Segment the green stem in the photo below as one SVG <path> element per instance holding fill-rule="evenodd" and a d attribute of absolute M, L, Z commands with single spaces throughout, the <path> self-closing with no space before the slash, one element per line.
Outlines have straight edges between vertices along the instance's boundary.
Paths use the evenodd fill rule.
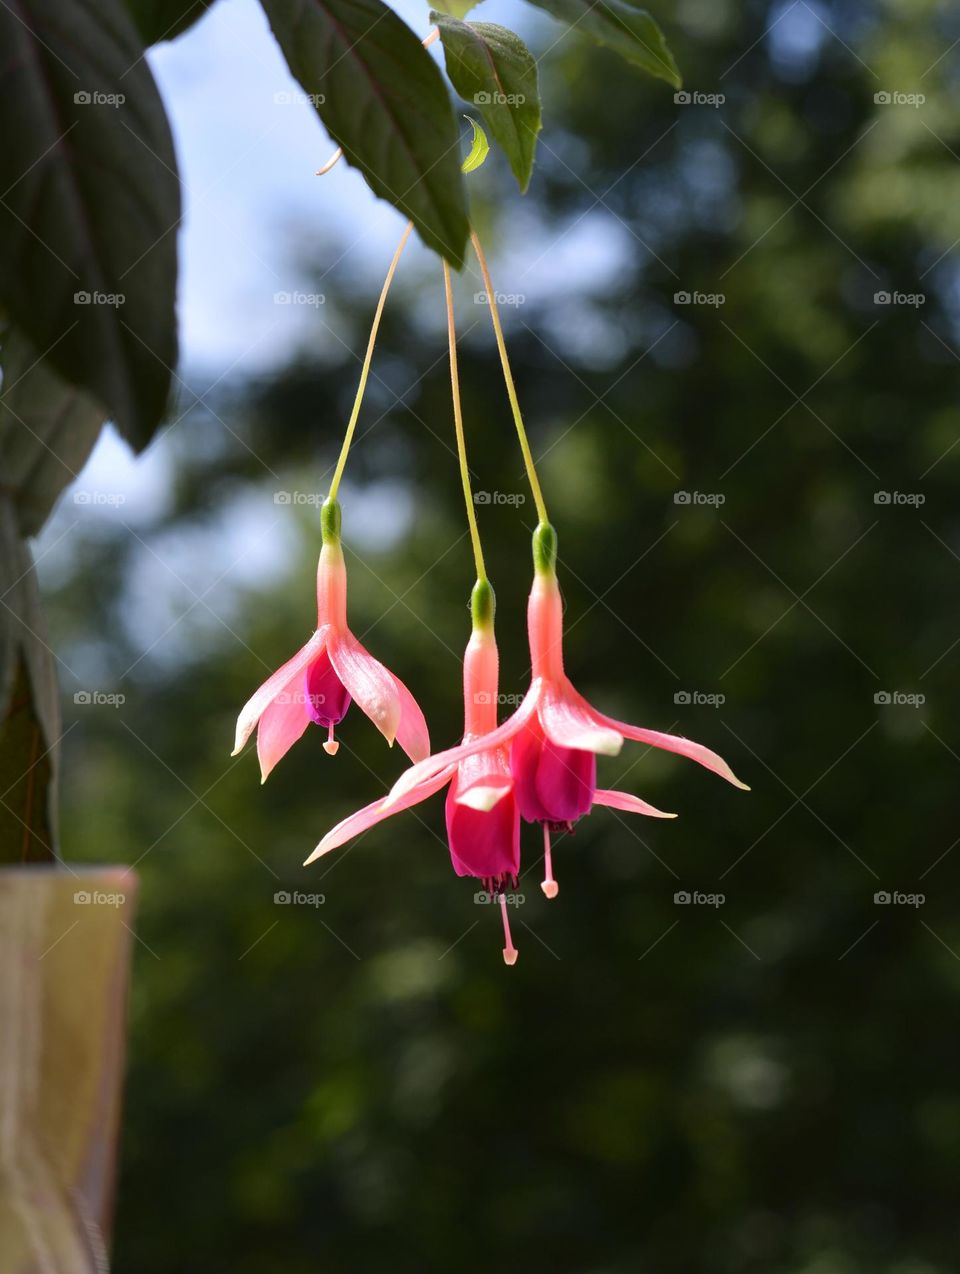
<path fill-rule="evenodd" d="M 446 301 L 450 369 L 454 419 L 460 472 L 478 582 L 486 584 L 487 580 L 469 473 L 462 417 L 456 345 L 456 333 L 450 271 L 447 262 L 442 260 Z"/>
<path fill-rule="evenodd" d="M 533 459 L 522 416 L 506 349 L 493 285 L 484 253 L 475 230 L 471 230 L 471 238 L 480 266 L 483 277 L 508 395 L 530 486 L 540 522 L 545 525 L 549 520 Z"/>
<path fill-rule="evenodd" d="M 369 374 L 374 349 L 382 315 L 388 293 L 401 256 L 414 224 L 410 221 L 406 226 L 387 273 L 375 313 L 362 368 L 360 380 L 352 411 L 347 426 L 342 446 L 328 494 L 329 500 L 335 500 L 353 438 Z"/>

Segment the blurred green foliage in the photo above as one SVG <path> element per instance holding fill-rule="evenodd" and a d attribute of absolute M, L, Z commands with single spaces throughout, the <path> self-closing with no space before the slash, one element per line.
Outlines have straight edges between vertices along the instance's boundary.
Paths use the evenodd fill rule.
<path fill-rule="evenodd" d="M 273 504 L 276 490 L 324 491 L 358 367 L 325 327 L 277 378 L 222 387 L 211 401 L 230 432 L 199 408 L 161 441 L 175 462 L 175 501 L 136 537 L 100 526 L 51 583 L 54 634 L 68 664 L 116 679 L 128 698 L 119 710 L 67 710 L 65 852 L 81 859 L 137 862 L 143 881 L 115 1258 L 117 1274 L 418 1271 L 769 1274 L 945 1274 L 956 1267 L 955 1167 L 960 1115 L 952 1025 L 960 986 L 958 629 L 957 262 L 960 215 L 957 12 L 937 3 L 747 5 L 683 0 L 669 31 L 689 92 L 725 94 L 723 105 L 679 104 L 605 55 L 565 40 L 542 70 L 552 129 L 495 282 L 527 302 L 506 313 L 510 349 L 560 544 L 571 678 L 602 709 L 715 746 L 754 789 L 745 796 L 691 764 L 629 744 L 600 776 L 682 815 L 667 825 L 597 811 L 557 844 L 558 901 L 540 896 L 536 829 L 527 828 L 516 969 L 503 968 L 497 918 L 448 867 L 440 800 L 390 821 L 307 872 L 299 865 L 327 827 L 386 787 L 403 764 L 354 708 L 332 762 L 311 730 L 260 790 L 252 751 L 229 761 L 234 715 L 254 687 L 310 633 L 316 511 Z M 438 268 L 398 277 L 343 498 L 353 628 L 420 696 L 438 747 L 456 740 L 471 568 L 454 462 Z M 469 275 L 460 285 L 465 417 L 477 490 L 525 492 L 487 319 Z M 491 502 L 479 511 L 498 607 L 504 694 L 523 690 L 531 506 Z M 325 320 L 360 351 L 374 296 L 355 292 L 350 259 L 325 279 Z M 502 161 L 473 180 L 489 194 L 487 234 L 518 204 Z M 557 265 L 542 298 L 523 276 L 541 254 Z M 257 579 L 242 566 L 253 527 L 271 567 Z M 724 893 L 723 908 L 674 904 L 682 889 Z M 923 907 L 874 904 L 878 889 L 924 893 Z M 323 906 L 274 904 L 275 890 L 322 891 Z M 925 294 L 923 306 L 875 303 L 879 291 Z M 724 294 L 721 306 L 675 303 L 676 292 Z M 874 101 L 876 92 L 924 94 L 922 107 Z M 880 692 L 925 695 L 922 706 L 875 703 Z M 723 505 L 674 502 L 679 491 L 723 495 Z M 726 697 L 721 706 L 674 702 L 681 691 Z"/>

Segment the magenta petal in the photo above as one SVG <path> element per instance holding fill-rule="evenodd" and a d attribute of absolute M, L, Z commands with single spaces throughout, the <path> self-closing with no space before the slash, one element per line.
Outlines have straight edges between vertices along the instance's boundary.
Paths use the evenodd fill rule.
<path fill-rule="evenodd" d="M 344 631 L 332 632 L 327 644 L 332 665 L 342 683 L 364 713 L 369 717 L 391 745 L 396 737 L 401 718 L 401 703 L 396 683 L 391 673 L 363 647 L 351 633 Z"/>
<path fill-rule="evenodd" d="M 596 760 L 594 752 L 558 746 L 544 735 L 538 723 L 532 723 L 515 738 L 511 753 L 511 768 L 514 776 L 521 815 L 527 822 L 571 823 L 588 812 L 592 804 L 596 781 Z"/>
<path fill-rule="evenodd" d="M 428 757 L 430 752 L 430 742 L 428 728 L 422 711 L 413 695 L 396 674 L 392 674 L 400 700 L 401 712 L 396 738 L 402 748 L 412 762 L 416 763 Z"/>
<path fill-rule="evenodd" d="M 630 794 L 613 790 L 605 790 L 597 789 L 594 794 L 594 804 L 601 805 L 627 812 L 640 814 L 652 817 L 669 819 L 676 818 L 677 814 L 664 812 L 644 801 Z"/>
<path fill-rule="evenodd" d="M 530 822 L 543 821 L 552 821 L 550 814 L 542 805 L 538 789 L 537 779 L 540 757 L 545 739 L 538 719 L 533 717 L 515 737 L 512 744 L 510 758 L 511 771 L 513 775 L 519 810 L 523 819 Z"/>
<path fill-rule="evenodd" d="M 565 683 L 571 694 L 564 695 L 562 684 L 558 694 L 550 693 L 545 694 L 539 709 L 540 719 L 546 736 L 561 747 L 580 749 L 615 757 L 621 749 L 624 736 L 618 731 L 610 728 L 577 693 L 569 682 Z"/>
<path fill-rule="evenodd" d="M 740 781 L 722 758 L 711 750 L 686 738 L 641 728 L 609 717 L 592 708 L 578 693 L 576 698 L 600 723 L 633 740 L 684 756 L 697 762 L 742 790 L 750 790 L 748 786 Z"/>
<path fill-rule="evenodd" d="M 536 778 L 537 794 L 550 822 L 573 822 L 589 812 L 592 805 L 596 786 L 596 755 L 591 751 L 559 747 L 547 737 L 542 748 Z"/>
<path fill-rule="evenodd" d="M 448 840 L 454 870 L 458 876 L 472 875 L 481 879 L 518 874 L 520 859 L 520 817 L 515 797 L 509 792 L 489 810 L 478 810 L 458 802 L 459 789 L 456 779 L 449 788 L 446 800 L 446 821 Z"/>
<path fill-rule="evenodd" d="M 324 649 L 307 667 L 304 680 L 304 691 L 306 698 L 306 713 L 317 724 L 325 727 L 341 722 L 350 704 L 350 695 L 333 668 L 328 652 Z"/>
<path fill-rule="evenodd" d="M 301 673 L 295 673 L 287 688 L 281 690 L 260 716 L 257 733 L 257 750 L 263 783 L 277 763 L 303 734 L 310 720 L 301 684 Z"/>
<path fill-rule="evenodd" d="M 495 748 L 509 742 L 535 711 L 537 699 L 536 692 L 531 690 L 511 717 L 495 730 L 468 740 L 456 746 L 429 756 L 423 761 L 409 768 L 398 778 L 387 799 L 391 804 L 424 779 L 451 764 L 457 765 L 466 758 L 487 748 Z"/>
<path fill-rule="evenodd" d="M 325 646 L 328 630 L 325 625 L 320 628 L 298 652 L 262 684 L 240 712 L 237 722 L 234 755 L 240 752 L 267 707 L 281 691 L 288 689 L 288 685 Z"/>
<path fill-rule="evenodd" d="M 385 810 L 382 797 L 343 820 L 327 833 L 306 861 L 307 865 L 395 813 L 416 805 L 439 791 L 454 776 L 454 767 L 448 767 L 429 780 L 416 786 L 395 804 Z"/>

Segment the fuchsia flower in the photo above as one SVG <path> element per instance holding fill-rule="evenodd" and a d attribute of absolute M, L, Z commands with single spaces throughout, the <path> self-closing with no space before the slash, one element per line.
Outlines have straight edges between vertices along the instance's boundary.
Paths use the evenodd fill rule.
<path fill-rule="evenodd" d="M 317 572 L 318 628 L 306 644 L 256 691 L 238 716 L 234 754 L 239 754 L 255 727 L 262 781 L 312 722 L 327 728 L 328 736 L 322 747 L 330 755 L 335 755 L 339 747 L 333 729 L 343 719 L 353 698 L 392 746 L 395 738 L 413 762 L 427 757 L 430 750 L 428 730 L 422 711 L 406 686 L 367 651 L 350 631 L 346 617 L 346 572 L 340 540 L 340 509 L 335 500 L 326 500 L 321 511 L 323 541 Z"/>
<path fill-rule="evenodd" d="M 562 604 L 555 571 L 556 537 L 549 524 L 541 524 L 534 536 L 535 576 L 528 603 L 528 630 L 532 669 L 532 684 L 519 707 L 506 722 L 480 740 L 467 738 L 458 746 L 438 753 L 408 769 L 398 780 L 384 804 L 391 809 L 414 789 L 428 785 L 452 766 L 463 766 L 480 748 L 491 749 L 510 744 L 510 767 L 520 813 L 525 822 L 540 822 L 544 827 L 545 877 L 541 887 L 548 898 L 556 897 L 559 888 L 553 876 L 550 846 L 550 831 L 567 829 L 596 805 L 657 817 L 671 817 L 628 793 L 596 789 L 596 755 L 618 755 L 625 737 L 682 755 L 708 768 L 739 788 L 748 790 L 716 753 L 688 739 L 638 727 L 607 717 L 591 706 L 576 690 L 564 672 L 562 646 Z"/>
<path fill-rule="evenodd" d="M 477 876 L 499 900 L 505 935 L 504 961 L 514 965 L 518 954 L 510 935 L 505 889 L 509 883 L 516 887 L 520 860 L 520 812 L 506 747 L 484 745 L 497 723 L 498 679 L 498 652 L 493 632 L 493 590 L 485 580 L 474 589 L 474 627 L 464 657 L 464 739 L 472 748 L 461 761 L 442 765 L 421 782 L 411 783 L 403 795 L 387 807 L 382 797 L 345 819 L 326 834 L 304 865 L 311 863 L 386 818 L 423 801 L 447 786 L 446 827 L 452 863 L 457 876 Z"/>

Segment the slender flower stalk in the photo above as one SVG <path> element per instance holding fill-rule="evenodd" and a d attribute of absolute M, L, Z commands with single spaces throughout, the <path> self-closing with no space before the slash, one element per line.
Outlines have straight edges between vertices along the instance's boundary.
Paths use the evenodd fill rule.
<path fill-rule="evenodd" d="M 408 221 L 391 262 L 383 285 L 376 309 L 362 366 L 360 379 L 356 395 L 328 495 L 330 500 L 336 500 L 339 487 L 353 438 L 367 383 L 373 354 L 386 301 L 397 267 L 413 226 L 413 221 Z"/>
<path fill-rule="evenodd" d="M 545 503 L 532 455 L 507 354 L 494 288 L 485 255 L 476 231 L 472 229 L 471 238 L 483 276 L 494 330 L 509 400 L 529 482 L 540 523 L 548 524 L 549 520 Z"/>
<path fill-rule="evenodd" d="M 443 270 L 447 316 L 450 368 L 454 418 L 459 464 L 467 518 L 472 544 L 478 582 L 486 582 L 487 578 L 470 480 L 463 426 L 456 344 L 455 318 L 449 264 L 443 259 Z"/>

